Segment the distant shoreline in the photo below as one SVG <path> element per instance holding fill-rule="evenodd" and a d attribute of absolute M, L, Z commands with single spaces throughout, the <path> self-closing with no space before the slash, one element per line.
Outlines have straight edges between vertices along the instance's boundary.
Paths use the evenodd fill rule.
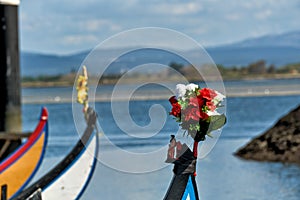
<path fill-rule="evenodd" d="M 65 75 L 67 76 L 66 80 L 61 79 L 63 80 L 53 81 L 30 81 L 22 82 L 21 85 L 22 88 L 39 88 L 44 87 L 42 88 L 53 87 L 67 87 L 72 86 L 76 83 L 75 76 L 76 75 Z M 266 80 L 295 79 L 299 79 L 300 82 L 300 74 L 273 74 L 271 75 L 261 75 L 263 76 L 257 75 L 247 75 L 243 77 L 235 78 L 223 76 L 223 81 L 247 81 Z M 166 79 L 158 77 L 138 77 L 134 78 L 134 77 L 128 79 L 124 81 L 125 84 L 134 84 L 142 83 L 146 80 L 144 79 L 151 81 L 159 81 L 163 80 L 166 82 L 174 83 L 181 79 L 176 78 L 171 76 Z M 117 77 L 119 78 L 103 78 L 100 80 L 100 84 L 103 85 L 112 85 L 116 84 L 119 80 L 121 78 Z M 92 84 L 96 85 L 98 81 L 96 78 L 91 78 L 90 81 Z M 189 79 L 189 82 L 198 82 L 198 80 Z M 214 78 L 214 77 L 209 78 L 208 76 L 208 81 L 210 78 L 213 82 Z"/>
<path fill-rule="evenodd" d="M 38 99 L 37 98 L 31 99 L 26 99 L 22 98 L 22 104 L 46 104 L 67 103 L 72 103 L 72 98 L 58 98 L 54 97 L 56 98 Z M 232 94 L 228 94 L 227 92 L 226 96 L 227 98 L 246 97 L 254 97 L 275 96 L 285 96 L 300 95 L 300 91 L 298 92 L 292 92 L 274 93 L 270 94 L 258 93 L 254 93 L 248 94 L 249 93 Z M 171 97 L 167 95 L 161 95 L 159 96 L 139 96 L 131 98 L 130 97 L 130 101 L 136 101 L 155 100 L 166 100 L 166 101 Z M 112 98 L 104 97 L 99 97 L 101 96 L 94 98 L 94 102 L 110 102 Z M 125 98 L 114 98 L 114 101 L 126 101 L 129 99 Z M 76 101 L 77 100 L 73 101 L 76 102 Z"/>
<path fill-rule="evenodd" d="M 300 78 L 299 80 L 299 85 L 297 80 L 292 80 L 286 84 L 284 83 L 275 84 L 268 82 L 259 82 L 256 84 L 255 82 L 243 83 L 239 84 L 238 82 L 233 84 L 227 83 L 225 81 L 225 86 L 226 96 L 230 98 L 233 97 L 249 97 L 272 96 L 281 96 L 300 95 Z M 73 89 L 72 86 L 63 87 L 59 86 L 42 88 L 24 88 L 25 90 L 28 89 L 26 94 L 23 94 L 22 99 L 22 104 L 32 104 L 55 103 L 72 103 L 72 93 Z M 154 89 L 150 91 L 140 92 L 130 96 L 130 100 L 140 101 L 145 100 L 167 100 L 173 94 L 170 92 L 165 92 L 161 90 Z M 111 101 L 111 93 L 113 89 L 113 85 L 110 91 L 110 88 L 101 93 L 98 92 L 93 99 L 90 96 L 91 100 L 89 101 L 100 102 L 107 102 Z M 116 94 L 113 98 L 114 101 L 128 101 L 128 96 L 126 91 L 123 91 L 123 93 Z M 271 80 L 277 81 L 275 78 Z M 34 89 L 34 91 L 30 91 L 30 89 Z M 50 92 L 46 90 L 52 90 Z M 73 100 L 76 102 L 76 99 Z"/>

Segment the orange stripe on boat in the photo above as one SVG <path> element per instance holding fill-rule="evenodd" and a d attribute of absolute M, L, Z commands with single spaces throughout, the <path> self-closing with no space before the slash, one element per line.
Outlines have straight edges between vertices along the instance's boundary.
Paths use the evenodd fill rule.
<path fill-rule="evenodd" d="M 41 134 L 41 133 L 47 122 L 48 117 L 48 113 L 46 109 L 44 108 L 43 107 L 42 112 L 40 122 L 33 133 L 32 134 L 28 139 L 26 143 L 15 151 L 15 153 L 14 153 L 2 162 L 1 161 L 0 168 L 0 174 L 8 167 L 11 165 L 25 153 L 38 138 Z"/>
<path fill-rule="evenodd" d="M 31 175 L 33 171 L 35 171 L 36 165 L 37 167 L 42 152 L 41 149 L 43 148 L 45 137 L 44 133 L 31 148 L 16 162 L 11 166 L 5 170 L 5 173 L 0 174 L 0 180 L 1 184 L 7 184 L 7 197 L 10 198 L 15 192 L 19 190 Z"/>
<path fill-rule="evenodd" d="M 33 176 L 37 170 L 41 162 L 46 144 L 47 140 L 47 121 L 48 115 L 47 110 L 43 107 L 40 121 L 34 132 L 23 145 L 16 150 L 13 154 L 3 161 L 0 165 L 0 186 L 6 184 L 7 186 L 7 195 L 8 199 L 10 198 L 26 186 Z"/>

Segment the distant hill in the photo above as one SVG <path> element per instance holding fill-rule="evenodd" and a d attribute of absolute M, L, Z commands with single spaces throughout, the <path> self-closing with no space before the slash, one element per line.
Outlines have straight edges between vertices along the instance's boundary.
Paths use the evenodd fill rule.
<path fill-rule="evenodd" d="M 205 48 L 216 64 L 221 64 L 225 66 L 244 66 L 261 59 L 265 60 L 269 64 L 274 64 L 275 66 L 279 66 L 291 63 L 300 62 L 300 31 L 296 32 L 293 32 L 276 35 L 269 35 L 261 37 L 249 39 L 232 44 L 215 47 L 211 47 Z M 21 52 L 21 70 L 22 76 L 32 76 L 45 75 L 66 74 L 73 70 L 77 70 L 89 52 L 88 51 L 70 55 L 59 56 L 25 52 Z M 116 74 L 131 69 L 131 68 L 142 64 L 153 63 L 158 63 L 166 65 L 172 62 L 187 64 L 185 60 L 171 53 L 160 50 L 146 49 L 127 54 L 122 56 L 115 61 L 106 73 L 107 74 Z M 108 55 L 109 58 L 117 49 L 112 49 L 110 50 L 100 50 L 99 55 Z M 100 67 L 102 67 L 101 59 L 92 61 L 92 63 Z M 196 56 L 194 51 L 187 52 L 192 56 Z M 113 60 L 112 55 L 111 58 Z"/>
<path fill-rule="evenodd" d="M 208 52 L 217 64 L 222 64 L 226 66 L 239 65 L 237 66 L 246 65 L 260 59 L 266 60 L 268 64 L 273 64 L 277 66 L 283 65 L 291 63 L 300 62 L 300 31 L 295 31 L 286 33 L 273 35 L 268 35 L 260 37 L 248 39 L 235 43 L 207 49 Z"/>
<path fill-rule="evenodd" d="M 216 64 L 221 64 L 225 66 L 244 66 L 261 59 L 265 60 L 269 64 L 274 64 L 276 67 L 292 63 L 300 62 L 300 48 L 285 46 L 280 46 L 258 47 L 234 47 L 230 46 L 226 47 L 208 48 L 207 50 L 210 55 L 213 59 Z"/>
<path fill-rule="evenodd" d="M 97 55 L 100 55 L 97 57 L 89 60 L 89 64 L 95 66 L 93 74 L 97 72 L 97 67 L 104 67 L 104 61 L 100 59 L 103 54 L 112 61 L 112 63 L 104 74 L 119 74 L 123 72 L 127 71 L 136 66 L 152 63 L 159 63 L 167 66 L 171 62 L 175 62 L 184 64 L 188 64 L 185 60 L 181 58 L 176 55 L 166 51 L 153 49 L 144 49 L 135 51 L 121 56 L 117 59 L 112 56 L 115 55 L 116 51 L 121 52 L 127 52 L 122 49 L 112 49 L 110 50 L 98 50 Z M 50 75 L 63 74 L 68 73 L 71 71 L 75 70 L 77 71 L 83 61 L 89 52 L 83 52 L 79 54 L 69 55 L 65 56 L 45 55 L 37 54 L 33 53 L 21 52 L 21 70 L 22 76 L 38 76 L 42 74 Z M 151 73 L 151 71 L 158 69 L 148 68 L 145 72 Z"/>
<path fill-rule="evenodd" d="M 77 70 L 87 54 L 87 52 L 73 55 L 66 56 L 50 55 L 35 53 L 25 52 L 21 52 L 20 59 L 21 71 L 21 75 L 24 76 L 31 76 L 48 75 L 65 74 L 70 72 L 73 70 Z"/>
<path fill-rule="evenodd" d="M 226 46 L 237 47 L 285 47 L 291 47 L 300 48 L 300 31 L 292 31 L 294 32 L 290 32 L 281 34 L 267 35 L 255 38 L 248 39 L 228 45 Z"/>

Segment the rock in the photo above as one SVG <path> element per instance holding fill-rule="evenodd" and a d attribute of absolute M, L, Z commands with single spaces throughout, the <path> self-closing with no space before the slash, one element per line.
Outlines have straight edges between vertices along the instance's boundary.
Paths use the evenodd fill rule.
<path fill-rule="evenodd" d="M 236 152 L 235 155 L 248 160 L 265 161 L 278 162 L 291 163 L 295 163 L 300 164 L 300 106 L 299 106 L 283 117 L 271 128 L 267 131 L 261 135 L 255 138 L 243 147 Z"/>

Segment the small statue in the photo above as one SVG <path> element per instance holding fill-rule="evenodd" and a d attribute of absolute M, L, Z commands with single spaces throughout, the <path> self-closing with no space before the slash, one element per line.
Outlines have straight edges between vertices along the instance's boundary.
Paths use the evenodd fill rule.
<path fill-rule="evenodd" d="M 182 145 L 180 141 L 179 141 L 177 142 L 176 143 L 176 159 L 177 159 L 181 156 L 183 152 L 182 151 Z"/>
<path fill-rule="evenodd" d="M 176 135 L 171 135 L 170 143 L 169 146 L 168 151 L 167 158 L 165 162 L 170 163 L 174 162 L 180 155 L 182 150 L 182 145 L 180 141 L 178 142 L 176 141 L 175 136 Z M 175 149 L 176 151 L 176 158 L 175 155 Z"/>
<path fill-rule="evenodd" d="M 176 160 L 175 157 L 175 148 L 177 144 L 175 137 L 175 135 L 171 135 L 171 137 L 168 150 L 167 158 L 165 162 L 170 163 L 174 162 Z"/>
<path fill-rule="evenodd" d="M 87 70 L 85 66 L 83 66 L 83 74 L 78 76 L 76 88 L 77 92 L 77 102 L 81 104 L 83 104 L 84 108 L 83 107 L 83 112 L 86 113 L 88 109 L 89 105 L 88 104 L 88 77 Z"/>

